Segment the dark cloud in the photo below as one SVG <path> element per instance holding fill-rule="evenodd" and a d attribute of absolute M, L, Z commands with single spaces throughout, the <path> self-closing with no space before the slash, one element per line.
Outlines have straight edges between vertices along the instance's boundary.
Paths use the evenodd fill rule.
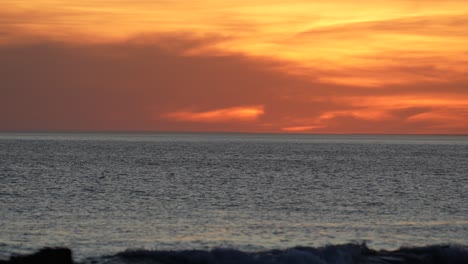
<path fill-rule="evenodd" d="M 181 125 L 157 118 L 162 114 L 183 109 L 193 109 L 199 111 L 246 105 L 273 105 L 281 93 L 287 90 L 291 82 L 304 89 L 310 84 L 267 70 L 274 63 L 237 56 L 186 56 L 178 54 L 180 47 L 186 48 L 194 45 L 192 40 L 176 39 L 172 36 L 159 44 L 143 44 L 139 41 L 122 44 L 80 45 L 50 43 L 0 47 L 0 77 L 2 81 L 0 103 L 0 129 L 6 130 L 25 129 L 46 130 L 50 129 L 73 130 L 103 129 L 148 130 L 182 129 Z M 165 49 L 174 43 L 175 50 Z"/>
<path fill-rule="evenodd" d="M 216 35 L 205 39 L 196 39 L 189 35 L 175 34 L 168 35 L 142 36 L 124 43 L 83 45 L 45 42 L 36 44 L 6 45 L 0 46 L 0 130 L 87 130 L 216 131 L 279 132 L 286 127 L 317 127 L 312 132 L 389 133 L 417 133 L 433 127 L 434 123 L 421 121 L 424 115 L 415 122 L 407 122 L 408 118 L 419 114 L 437 112 L 439 106 L 387 106 L 381 109 L 376 105 L 370 106 L 355 104 L 366 97 L 405 95 L 424 95 L 424 89 L 435 91 L 445 90 L 447 94 L 456 94 L 466 83 L 435 84 L 420 86 L 402 85 L 398 87 L 383 87 L 376 89 L 364 89 L 347 86 L 316 82 L 319 78 L 289 75 L 278 71 L 283 62 L 239 55 L 230 55 L 206 52 L 191 57 L 185 52 L 209 46 L 217 41 Z M 244 106 L 262 106 L 264 113 L 254 120 L 233 119 L 229 122 L 186 122 L 168 119 L 169 113 L 180 112 L 203 113 L 221 109 L 237 109 Z M 361 118 L 366 111 L 376 110 L 386 112 L 391 118 L 384 120 Z M 444 112 L 438 115 L 450 113 L 462 119 L 467 107 L 462 105 L 458 111 Z M 335 111 L 342 113 L 324 121 L 320 121 L 320 116 Z M 468 130 L 468 123 L 454 131 L 458 133 Z M 359 115 L 345 114 L 349 111 L 360 111 Z M 444 127 L 441 131 L 450 132 L 450 127 Z"/>

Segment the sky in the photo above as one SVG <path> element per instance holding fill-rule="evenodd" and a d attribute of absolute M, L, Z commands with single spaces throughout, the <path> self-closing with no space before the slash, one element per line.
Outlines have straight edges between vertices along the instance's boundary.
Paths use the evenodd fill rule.
<path fill-rule="evenodd" d="M 326 0 L 311 1 L 299 0 L 282 1 L 272 0 L 79 0 L 1 0 L 0 5 L 0 131 L 147 131 L 289 133 L 440 134 L 468 134 L 468 0 L 423 1 L 419 0 Z"/>

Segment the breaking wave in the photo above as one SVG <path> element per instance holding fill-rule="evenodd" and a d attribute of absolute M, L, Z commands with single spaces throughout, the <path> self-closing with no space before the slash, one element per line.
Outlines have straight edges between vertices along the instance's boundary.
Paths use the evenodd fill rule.
<path fill-rule="evenodd" d="M 111 256 L 88 259 L 81 263 L 120 264 L 146 263 L 175 264 L 284 264 L 359 264 L 445 264 L 464 264 L 468 263 L 468 248 L 464 246 L 444 245 L 424 246 L 426 247 L 401 248 L 394 251 L 377 250 L 369 249 L 366 245 L 348 244 L 343 245 L 332 245 L 318 248 L 308 247 L 298 247 L 282 250 L 274 250 L 258 252 L 245 252 L 233 249 L 214 249 L 209 251 L 199 250 L 166 251 L 134 250 L 122 252 Z"/>
<path fill-rule="evenodd" d="M 370 249 L 364 244 L 346 244 L 342 245 L 332 245 L 318 248 L 308 247 L 298 247 L 282 250 L 273 250 L 257 252 L 246 252 L 234 249 L 192 250 L 170 251 L 148 250 L 129 250 L 108 256 L 88 258 L 78 262 L 73 261 L 71 249 L 66 248 L 45 248 L 31 255 L 13 256 L 8 260 L 0 260 L 0 264 L 40 264 L 44 263 L 53 264 L 464 264 L 468 263 L 468 250 L 467 246 L 443 245 L 437 245 L 421 247 L 403 248 L 392 251 Z"/>

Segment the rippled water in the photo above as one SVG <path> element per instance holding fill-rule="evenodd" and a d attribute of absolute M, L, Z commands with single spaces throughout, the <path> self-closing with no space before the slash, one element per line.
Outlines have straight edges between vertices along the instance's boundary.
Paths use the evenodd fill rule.
<path fill-rule="evenodd" d="M 319 246 L 365 240 L 374 248 L 392 249 L 404 245 L 420 245 L 445 243 L 468 244 L 468 137 L 418 136 L 333 136 L 210 134 L 7 134 L 0 134 L 0 256 L 30 251 L 45 246 L 69 246 L 79 258 L 113 253 L 130 248 L 163 249 L 207 249 L 215 247 L 227 247 L 251 251 L 296 246 Z"/>

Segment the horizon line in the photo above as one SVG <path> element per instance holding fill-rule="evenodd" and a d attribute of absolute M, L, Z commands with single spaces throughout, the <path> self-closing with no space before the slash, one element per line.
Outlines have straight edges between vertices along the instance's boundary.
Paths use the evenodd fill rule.
<path fill-rule="evenodd" d="M 301 132 L 256 132 L 234 131 L 174 131 L 152 130 L 0 130 L 0 134 L 232 134 L 255 135 L 293 135 L 316 136 L 325 136 L 329 135 L 342 136 L 382 136 L 468 136 L 468 134 L 462 134 L 458 133 L 450 134 L 418 133 L 315 133 L 311 132 L 307 133 Z"/>

